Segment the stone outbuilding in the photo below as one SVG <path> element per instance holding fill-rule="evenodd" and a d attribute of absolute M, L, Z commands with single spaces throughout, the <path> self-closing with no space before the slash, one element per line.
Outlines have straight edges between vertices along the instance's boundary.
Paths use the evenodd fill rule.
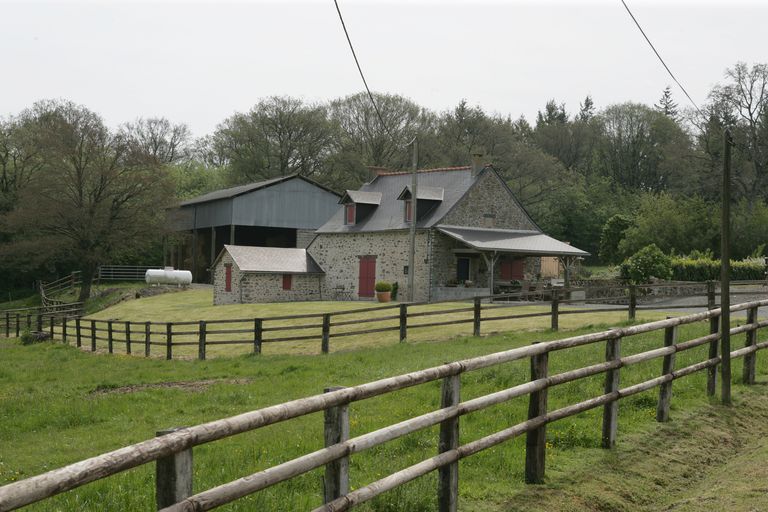
<path fill-rule="evenodd" d="M 547 236 L 530 217 L 501 177 L 492 166 L 475 165 L 424 170 L 417 172 L 414 290 L 412 297 L 408 289 L 410 230 L 413 219 L 412 173 L 408 172 L 380 172 L 359 190 L 345 192 L 339 201 L 342 206 L 331 219 L 317 230 L 317 235 L 306 250 L 325 271 L 324 289 L 326 298 L 370 299 L 374 297 L 374 284 L 378 281 L 398 282 L 400 300 L 429 301 L 485 295 L 521 280 L 537 280 L 540 276 L 541 256 L 555 256 L 567 267 L 576 259 L 589 253 Z"/>
<path fill-rule="evenodd" d="M 241 303 L 286 302 L 322 300 L 324 272 L 305 249 L 243 246 L 225 244 L 212 266 L 215 305 Z"/>

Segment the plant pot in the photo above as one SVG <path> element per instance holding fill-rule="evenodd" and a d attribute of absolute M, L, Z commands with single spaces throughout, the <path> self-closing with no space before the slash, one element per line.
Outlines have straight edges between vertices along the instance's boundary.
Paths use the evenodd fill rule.
<path fill-rule="evenodd" d="M 391 301 L 391 291 L 386 291 L 388 292 L 376 292 L 376 295 L 378 302 L 386 303 Z"/>

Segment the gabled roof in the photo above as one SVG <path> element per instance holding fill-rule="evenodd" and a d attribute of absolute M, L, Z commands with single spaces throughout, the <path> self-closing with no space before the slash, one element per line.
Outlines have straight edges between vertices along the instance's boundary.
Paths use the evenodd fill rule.
<path fill-rule="evenodd" d="M 380 173 L 375 179 L 361 187 L 360 192 L 381 194 L 380 204 L 370 215 L 353 225 L 345 225 L 343 209 L 339 209 L 328 222 L 318 229 L 317 233 L 352 232 L 367 232 L 409 228 L 411 224 L 405 222 L 403 202 L 396 200 L 411 183 L 411 172 L 393 172 L 391 173 Z M 442 201 L 424 215 L 419 214 L 418 228 L 431 227 L 439 222 L 468 191 L 484 172 L 495 172 L 489 168 L 478 174 L 473 172 L 469 166 L 421 170 L 418 173 L 418 196 L 422 199 L 422 188 L 434 196 L 437 189 L 443 189 Z"/>
<path fill-rule="evenodd" d="M 321 188 L 338 196 L 338 193 L 319 183 L 304 176 L 297 174 L 289 175 L 252 183 L 214 191 L 179 203 L 182 207 L 219 200 L 232 198 L 257 190 L 264 188 L 293 179 L 300 179 Z"/>
<path fill-rule="evenodd" d="M 380 205 L 382 196 L 381 192 L 368 192 L 357 190 L 346 190 L 339 201 L 339 204 L 344 204 L 348 202 L 352 202 L 358 204 L 363 204 Z"/>
<path fill-rule="evenodd" d="M 320 274 L 325 272 L 307 252 L 306 249 L 225 245 L 223 249 L 212 266 L 217 264 L 224 252 L 229 252 L 238 268 L 243 272 L 293 274 Z"/>
<path fill-rule="evenodd" d="M 508 252 L 520 254 L 559 256 L 589 256 L 589 253 L 557 240 L 538 231 L 462 227 L 458 226 L 437 225 L 438 230 L 472 248 L 482 251 L 489 251 Z"/>
<path fill-rule="evenodd" d="M 444 195 L 444 188 L 440 187 L 421 186 L 420 183 L 417 187 L 417 195 L 419 200 L 439 201 L 443 201 Z M 397 198 L 398 200 L 409 199 L 413 196 L 410 184 L 404 188 Z"/>

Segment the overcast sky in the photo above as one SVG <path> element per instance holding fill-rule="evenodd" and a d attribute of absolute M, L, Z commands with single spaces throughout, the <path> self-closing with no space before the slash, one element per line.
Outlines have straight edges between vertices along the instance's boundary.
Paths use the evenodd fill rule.
<path fill-rule="evenodd" d="M 209 2 L 50 1 L 0 2 L 0 46 L 3 58 L 0 86 L 0 116 L 14 114 L 42 98 L 67 98 L 100 113 L 111 126 L 140 117 L 161 116 L 189 124 L 196 136 L 206 135 L 233 112 L 246 111 L 263 96 L 288 95 L 321 102 L 360 91 L 362 87 L 333 4 L 333 0 Z M 588 93 L 599 108 L 622 101 L 656 102 L 666 84 L 673 84 L 618 0 L 568 1 L 392 1 L 338 0 L 370 86 L 376 91 L 400 94 L 436 111 L 451 109 L 463 98 L 488 111 L 533 119 L 548 99 L 555 98 L 573 112 Z M 766 35 L 768 2 L 626 0 L 661 54 L 697 103 L 704 103 L 709 90 L 735 62 L 768 62 Z M 685 105 L 683 94 L 675 88 L 676 101 Z"/>

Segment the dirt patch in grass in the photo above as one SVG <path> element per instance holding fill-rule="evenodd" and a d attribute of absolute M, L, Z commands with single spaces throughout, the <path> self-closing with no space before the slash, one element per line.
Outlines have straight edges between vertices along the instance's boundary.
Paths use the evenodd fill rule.
<path fill-rule="evenodd" d="M 764 463 L 768 450 L 768 388 L 763 383 L 753 387 L 740 389 L 733 408 L 713 404 L 696 411 L 676 412 L 671 423 L 652 426 L 648 431 L 619 440 L 619 444 L 614 451 L 585 450 L 581 461 L 557 468 L 553 464 L 545 484 L 527 487 L 497 509 L 507 511 L 548 511 L 557 510 L 603 512 L 636 511 L 695 511 L 705 509 L 739 511 L 768 510 L 768 494 L 764 478 L 768 473 Z"/>
<path fill-rule="evenodd" d="M 200 392 L 215 384 L 231 384 L 242 385 L 250 383 L 253 379 L 241 378 L 243 379 L 214 379 L 187 381 L 157 383 L 151 384 L 142 384 L 123 386 L 100 385 L 89 393 L 90 395 L 113 394 L 125 394 L 137 392 L 149 389 L 179 389 L 190 392 Z"/>

